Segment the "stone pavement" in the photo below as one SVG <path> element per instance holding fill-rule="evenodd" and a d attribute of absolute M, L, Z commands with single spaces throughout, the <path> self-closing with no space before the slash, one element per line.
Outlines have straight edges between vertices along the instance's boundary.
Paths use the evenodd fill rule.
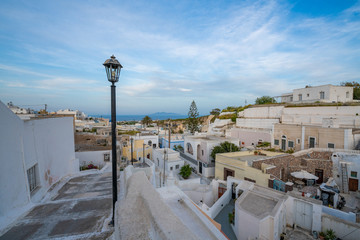
<path fill-rule="evenodd" d="M 65 184 L 51 200 L 46 203 L 35 206 L 26 216 L 18 220 L 4 235 L 0 236 L 0 240 L 4 240 L 9 239 L 13 240 L 20 239 L 105 239 L 111 236 L 113 232 L 113 228 L 108 226 L 112 212 L 112 181 L 111 172 L 101 173 L 96 173 L 73 178 Z"/>

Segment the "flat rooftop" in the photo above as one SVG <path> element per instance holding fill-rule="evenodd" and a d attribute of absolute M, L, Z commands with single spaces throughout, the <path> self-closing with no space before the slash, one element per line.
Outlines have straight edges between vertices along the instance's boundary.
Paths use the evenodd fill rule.
<path fill-rule="evenodd" d="M 259 218 L 262 218 L 267 215 L 270 215 L 273 210 L 278 202 L 278 200 L 272 199 L 251 192 L 247 194 L 247 195 L 240 203 L 240 207 L 253 215 L 254 215 Z"/>
<path fill-rule="evenodd" d="M 252 166 L 253 161 L 257 160 L 261 160 L 271 158 L 275 156 L 282 155 L 285 153 L 274 152 L 266 151 L 261 150 L 262 155 L 256 155 L 255 156 L 254 151 L 243 151 L 226 153 L 216 154 L 222 157 L 228 158 L 233 160 L 237 160 L 248 163 L 248 166 Z M 220 160 L 219 160 L 219 162 L 224 162 Z M 215 160 L 218 161 L 218 160 L 219 159 Z"/>

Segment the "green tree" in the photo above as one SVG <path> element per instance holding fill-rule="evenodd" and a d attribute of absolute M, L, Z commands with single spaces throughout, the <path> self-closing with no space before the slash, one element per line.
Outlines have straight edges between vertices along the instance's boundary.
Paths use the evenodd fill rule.
<path fill-rule="evenodd" d="M 239 151 L 240 150 L 239 147 L 234 144 L 227 141 L 225 141 L 216 146 L 212 149 L 211 156 L 214 160 L 217 153 L 235 152 Z"/>
<path fill-rule="evenodd" d="M 199 130 L 199 118 L 198 120 L 199 113 L 197 109 L 197 107 L 195 101 L 193 100 L 190 106 L 190 110 L 189 108 L 187 123 L 189 131 L 193 134 L 197 131 Z"/>
<path fill-rule="evenodd" d="M 143 123 L 146 127 L 147 126 L 152 123 L 152 119 L 148 116 L 146 116 L 142 119 L 141 123 L 142 121 L 142 125 Z"/>
<path fill-rule="evenodd" d="M 221 110 L 218 108 L 214 108 L 216 109 L 211 109 L 213 110 L 209 113 L 212 115 L 215 115 L 216 116 L 220 115 Z"/>
<path fill-rule="evenodd" d="M 261 97 L 256 99 L 255 104 L 259 105 L 261 104 L 276 103 L 276 101 L 273 97 L 267 96 L 263 96 Z"/>
<path fill-rule="evenodd" d="M 354 82 L 343 82 L 339 85 L 344 86 L 348 86 L 353 87 L 353 99 L 358 100 L 360 100 L 360 84 L 358 82 L 352 81 Z"/>
<path fill-rule="evenodd" d="M 181 167 L 180 172 L 179 174 L 185 179 L 187 179 L 191 174 L 191 169 L 190 165 L 185 165 Z"/>

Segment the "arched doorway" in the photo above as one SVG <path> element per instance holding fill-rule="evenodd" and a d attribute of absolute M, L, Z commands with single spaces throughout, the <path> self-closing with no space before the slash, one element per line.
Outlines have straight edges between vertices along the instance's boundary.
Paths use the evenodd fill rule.
<path fill-rule="evenodd" d="M 192 156 L 193 154 L 193 149 L 191 144 L 189 143 L 187 143 L 187 152 L 191 154 Z"/>

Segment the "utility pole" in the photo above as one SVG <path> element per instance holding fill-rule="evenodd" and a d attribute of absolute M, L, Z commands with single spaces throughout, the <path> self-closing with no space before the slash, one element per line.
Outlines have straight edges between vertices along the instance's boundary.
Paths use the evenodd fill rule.
<path fill-rule="evenodd" d="M 170 126 L 171 120 L 169 122 L 169 127 L 168 125 L 169 129 L 169 133 L 168 142 L 169 140 L 168 145 L 169 150 L 171 147 L 170 148 L 171 138 L 171 130 Z"/>
<path fill-rule="evenodd" d="M 130 140 L 131 138 L 131 163 L 133 166 L 133 139 L 131 136 Z"/>
<path fill-rule="evenodd" d="M 164 164 L 163 169 L 163 186 L 165 186 L 165 159 L 166 155 L 167 151 L 166 153 L 166 147 L 164 150 L 164 157 L 163 166 Z"/>
<path fill-rule="evenodd" d="M 143 163 L 145 163 L 145 143 L 143 143 Z"/>

